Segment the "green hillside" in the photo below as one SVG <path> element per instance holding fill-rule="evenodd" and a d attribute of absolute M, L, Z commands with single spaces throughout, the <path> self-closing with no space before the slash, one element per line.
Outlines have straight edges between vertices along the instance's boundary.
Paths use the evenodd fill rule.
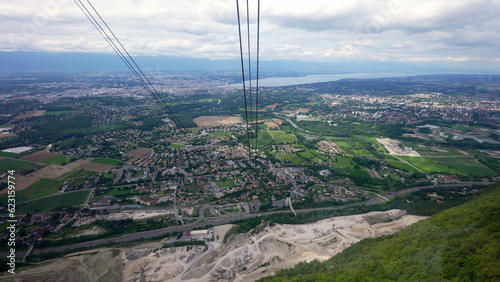
<path fill-rule="evenodd" d="M 500 182 L 486 189 L 475 198 L 460 206 L 449 209 L 426 220 L 418 222 L 400 232 L 393 235 L 364 240 L 346 249 L 338 255 L 322 263 L 317 262 L 301 263 L 290 269 L 279 271 L 276 276 L 264 278 L 260 281 L 500 281 Z"/>

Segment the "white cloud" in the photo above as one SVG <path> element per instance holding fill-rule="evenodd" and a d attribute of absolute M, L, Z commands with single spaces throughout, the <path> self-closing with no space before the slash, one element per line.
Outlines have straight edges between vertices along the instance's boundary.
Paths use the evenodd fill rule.
<path fill-rule="evenodd" d="M 449 57 L 420 57 L 410 58 L 409 61 L 414 62 L 465 62 L 480 61 L 484 59 L 477 57 L 453 57 L 447 56 Z"/>
<path fill-rule="evenodd" d="M 415 42 L 411 41 L 404 41 L 406 42 L 394 43 L 396 44 L 391 44 L 390 47 L 397 48 L 403 48 L 410 47 L 414 46 Z"/>
<path fill-rule="evenodd" d="M 340 60 L 376 60 L 448 62 L 481 61 L 498 62 L 500 41 L 500 1 L 475 0 L 372 0 L 335 1 L 327 0 L 275 0 L 261 2 L 261 54 L 263 59 Z M 116 2 L 93 0 L 93 4 L 131 53 L 157 55 L 161 54 L 213 58 L 238 58 L 239 53 L 235 2 L 230 0 L 132 0 Z M 0 50 L 34 50 L 58 52 L 113 52 L 72 0 L 19 0 L 0 2 Z M 252 31 L 256 28 L 256 0 L 250 0 Z M 246 18 L 245 1 L 240 1 L 243 23 Z"/>

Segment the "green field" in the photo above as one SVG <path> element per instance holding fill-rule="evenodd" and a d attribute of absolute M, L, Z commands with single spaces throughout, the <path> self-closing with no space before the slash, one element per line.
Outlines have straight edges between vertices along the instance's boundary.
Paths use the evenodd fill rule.
<path fill-rule="evenodd" d="M 394 167 L 399 168 L 412 173 L 419 173 L 419 171 L 411 166 L 405 163 L 398 160 L 388 160 L 387 162 Z"/>
<path fill-rule="evenodd" d="M 234 181 L 235 180 L 229 179 L 225 180 L 223 180 L 217 181 L 217 184 L 222 188 L 234 186 L 236 185 Z"/>
<path fill-rule="evenodd" d="M 44 114 L 47 116 L 61 115 L 66 114 L 73 113 L 77 111 L 69 110 L 62 110 L 60 111 L 48 111 Z"/>
<path fill-rule="evenodd" d="M 85 177 L 94 174 L 96 174 L 96 172 L 86 170 L 82 169 L 78 169 L 80 170 L 76 170 L 69 174 L 63 177 L 63 179 L 69 179 L 74 178 Z"/>
<path fill-rule="evenodd" d="M 28 202 L 20 207 L 19 206 L 19 210 L 26 212 L 47 211 L 55 210 L 64 207 L 84 204 L 88 197 L 91 190 L 85 190 L 83 191 L 69 192 L 59 195 L 49 197 Z"/>
<path fill-rule="evenodd" d="M 7 231 L 7 226 L 8 228 L 11 223 L 7 222 L 3 223 L 5 224 L 0 225 L 0 232 L 2 232 L 2 233 Z"/>
<path fill-rule="evenodd" d="M 362 157 L 377 158 L 367 150 L 361 149 L 355 149 L 351 150 L 351 151 L 358 156 Z"/>
<path fill-rule="evenodd" d="M 16 194 L 16 200 L 21 202 L 22 201 L 32 200 L 51 195 L 57 192 L 60 186 L 60 182 L 56 180 L 44 179 L 39 179 L 27 188 L 23 190 L 18 191 Z"/>
<path fill-rule="evenodd" d="M 180 149 L 185 147 L 185 145 L 181 144 L 173 144 L 169 145 L 169 147 L 174 148 Z"/>
<path fill-rule="evenodd" d="M 114 179 L 116 175 L 116 173 L 111 172 L 107 171 L 109 172 L 105 172 L 103 175 L 103 178 L 108 179 Z"/>
<path fill-rule="evenodd" d="M 6 157 L 8 158 L 16 156 L 18 154 L 13 153 L 0 151 L 0 157 Z"/>
<path fill-rule="evenodd" d="M 71 161 L 71 158 L 67 156 L 63 155 L 55 155 L 53 156 L 48 158 L 41 161 L 43 163 L 59 165 L 64 165 Z"/>
<path fill-rule="evenodd" d="M 436 156 L 464 156 L 463 154 L 459 153 L 456 149 L 452 148 L 443 148 L 424 146 L 414 146 L 410 144 L 408 144 L 412 147 L 420 154 L 423 156 L 435 157 Z"/>
<path fill-rule="evenodd" d="M 302 145 L 292 145 L 292 147 L 297 148 L 302 148 L 305 150 L 303 151 L 297 152 L 297 155 L 304 159 L 304 160 L 311 161 L 317 163 L 320 161 L 328 161 L 330 160 L 319 153 L 319 152 L 313 149 L 310 149 Z"/>
<path fill-rule="evenodd" d="M 356 141 L 356 139 L 351 139 L 347 141 L 332 141 L 338 144 L 344 151 L 346 155 L 353 156 L 367 157 L 372 158 L 376 158 L 369 150 L 366 146 L 371 146 L 370 144 L 359 142 L 361 141 Z M 375 141 L 372 142 L 372 139 L 374 140 L 374 138 L 372 138 L 362 136 L 358 136 L 358 138 L 368 139 L 363 141 L 368 141 L 372 143 L 373 143 L 378 150 L 379 143 Z"/>
<path fill-rule="evenodd" d="M 293 134 L 287 134 L 285 131 L 281 130 L 271 130 L 267 131 L 271 136 L 275 144 L 276 143 L 295 143 L 297 140 L 296 136 Z"/>
<path fill-rule="evenodd" d="M 286 163 L 289 162 L 289 163 L 298 164 L 302 163 L 304 160 L 300 157 L 297 155 L 293 153 L 289 154 L 279 154 L 277 155 L 280 159 Z"/>
<path fill-rule="evenodd" d="M 343 141 L 333 141 L 339 146 L 343 148 L 349 148 L 350 146 L 347 142 Z"/>
<path fill-rule="evenodd" d="M 360 137 L 364 140 L 371 143 L 378 143 L 377 138 L 377 137 L 360 136 L 359 136 L 356 137 Z"/>
<path fill-rule="evenodd" d="M 104 194 L 99 195 L 99 197 L 110 196 L 122 195 L 126 194 L 133 193 L 132 189 L 124 189 L 120 190 L 120 188 L 116 188 L 108 191 Z"/>
<path fill-rule="evenodd" d="M 460 173 L 451 168 L 441 165 L 430 159 L 422 157 L 416 157 L 400 156 L 400 158 L 406 161 L 426 173 L 444 173 L 458 174 Z"/>
<path fill-rule="evenodd" d="M 99 163 L 113 165 L 120 165 L 122 162 L 118 160 L 113 159 L 97 158 L 95 159 L 94 159 L 90 162 Z"/>
<path fill-rule="evenodd" d="M 352 169 L 350 170 L 350 174 L 351 176 L 360 177 L 371 178 L 370 174 L 367 171 L 363 169 Z"/>
<path fill-rule="evenodd" d="M 445 166 L 448 166 L 457 171 L 463 173 L 461 174 L 469 175 L 469 174 L 482 177 L 489 176 L 495 176 L 499 174 L 487 167 L 482 164 L 473 157 L 440 157 L 438 158 L 433 158 L 433 160 Z"/>
<path fill-rule="evenodd" d="M 260 130 L 258 136 L 258 144 L 261 145 L 267 145 L 272 143 L 273 141 L 273 139 L 269 132 L 266 130 Z"/>
<path fill-rule="evenodd" d="M 22 161 L 10 159 L 0 159 L 0 173 L 4 173 L 10 170 L 14 170 L 27 169 L 33 168 L 35 164 L 31 162 Z"/>
<path fill-rule="evenodd" d="M 429 173 L 435 172 L 468 175 L 472 175 L 481 177 L 498 175 L 498 173 L 482 164 L 476 159 L 473 157 L 460 156 L 456 157 L 441 157 L 436 156 L 432 157 L 399 157 L 402 159 L 407 161 L 424 172 Z M 396 158 L 388 157 L 390 165 L 404 169 L 411 172 L 417 172 L 415 169 L 399 161 L 391 161 Z M 448 153 L 451 153 L 455 150 L 447 147 Z M 439 153 L 445 154 L 445 152 L 441 152 Z"/>
<path fill-rule="evenodd" d="M 311 159 L 315 157 L 316 156 L 312 150 L 307 150 L 305 151 L 297 152 L 297 154 L 301 157 L 305 159 Z"/>
<path fill-rule="evenodd" d="M 333 162 L 334 165 L 340 167 L 350 167 L 352 166 L 352 162 L 351 159 L 337 155 L 335 157 L 337 160 L 337 162 Z"/>
<path fill-rule="evenodd" d="M 126 116 L 121 118 L 123 119 L 121 120 L 127 121 L 132 120 L 138 118 L 135 116 Z"/>
<path fill-rule="evenodd" d="M 161 106 L 157 105 L 152 105 L 154 106 L 147 106 L 144 108 L 155 111 L 159 111 L 162 110 Z"/>

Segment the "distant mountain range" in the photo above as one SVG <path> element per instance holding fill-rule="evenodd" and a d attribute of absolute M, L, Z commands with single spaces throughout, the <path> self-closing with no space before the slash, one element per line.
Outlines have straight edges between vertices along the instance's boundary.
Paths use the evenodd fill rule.
<path fill-rule="evenodd" d="M 128 71 L 126 66 L 116 54 L 76 53 L 21 52 L 0 52 L 0 72 L 12 72 L 51 71 L 75 72 L 102 71 Z M 345 62 L 341 63 L 329 62 L 310 62 L 294 60 L 267 60 L 261 62 L 261 72 L 270 76 L 289 76 L 309 74 L 362 72 L 387 72 L 394 71 L 405 72 L 454 73 L 457 71 L 444 68 L 430 68 L 422 65 L 396 62 Z M 176 57 L 170 56 L 132 56 L 144 72 L 239 72 L 241 68 L 239 59 L 225 60 L 214 60 L 202 58 Z"/>

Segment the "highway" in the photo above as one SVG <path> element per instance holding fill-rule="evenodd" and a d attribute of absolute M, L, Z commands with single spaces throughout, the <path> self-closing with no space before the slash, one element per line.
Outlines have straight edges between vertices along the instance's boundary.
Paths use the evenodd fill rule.
<path fill-rule="evenodd" d="M 174 226 L 158 229 L 122 235 L 118 237 L 102 239 L 70 245 L 40 249 L 34 249 L 30 254 L 37 254 L 49 252 L 60 252 L 78 248 L 84 248 L 91 247 L 111 242 L 116 243 L 120 243 L 161 236 L 172 232 L 187 231 L 197 228 L 201 228 L 207 225 L 220 225 L 227 224 L 236 220 L 246 219 L 280 213 L 291 213 L 291 210 L 287 210 L 255 213 L 238 213 L 233 216 L 214 219 L 206 222 L 200 222 L 204 217 L 204 206 L 200 210 L 200 219 L 193 223 L 178 226 Z M 303 209 L 295 210 L 298 213 L 307 213 L 312 211 L 325 210 L 335 210 L 342 209 L 347 207 L 365 205 L 373 205 L 392 198 L 414 192 L 423 189 L 438 187 L 456 187 L 478 185 L 476 184 L 486 185 L 492 183 L 478 182 L 468 182 L 470 183 L 450 184 L 432 185 L 417 187 L 406 189 L 392 193 L 388 193 L 381 197 L 374 198 L 366 201 L 331 207 Z M 15 257 L 23 257 L 27 251 L 17 251 Z M 5 258 L 10 253 L 4 252 L 0 252 L 0 256 Z"/>

